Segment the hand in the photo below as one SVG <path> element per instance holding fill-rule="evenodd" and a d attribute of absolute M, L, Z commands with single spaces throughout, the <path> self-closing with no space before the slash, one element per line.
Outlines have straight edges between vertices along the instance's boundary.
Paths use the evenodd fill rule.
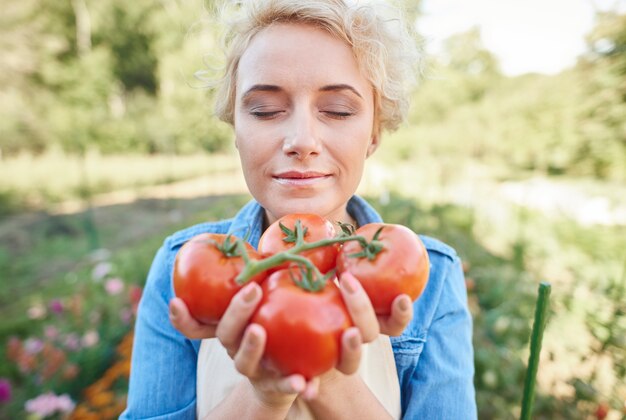
<path fill-rule="evenodd" d="M 249 324 L 250 319 L 261 299 L 262 289 L 258 284 L 253 283 L 247 286 L 235 296 L 218 325 L 215 334 L 233 360 L 236 368 L 240 373 L 247 377 L 254 388 L 255 394 L 263 403 L 271 405 L 291 404 L 298 394 L 302 394 L 307 398 L 312 398 L 317 395 L 319 380 L 315 378 L 308 381 L 301 375 L 282 376 L 276 371 L 265 366 L 262 362 L 266 340 L 266 330 L 258 324 Z"/>
<path fill-rule="evenodd" d="M 233 298 L 223 317 L 217 325 L 207 325 L 199 323 L 190 315 L 186 305 L 180 298 L 174 298 L 170 303 L 170 319 L 175 328 L 190 339 L 200 339 L 217 337 L 233 360 L 236 368 L 240 373 L 247 377 L 254 388 L 254 393 L 264 404 L 273 405 L 291 404 L 298 394 L 302 394 L 304 398 L 310 399 L 317 395 L 319 380 L 315 378 L 307 382 L 302 375 L 291 375 L 283 378 L 276 372 L 265 367 L 261 362 L 264 351 L 266 339 L 266 332 L 262 327 L 256 324 L 247 325 L 261 298 L 262 291 L 259 285 L 254 282 L 241 289 Z"/>
<path fill-rule="evenodd" d="M 216 325 L 209 325 L 200 323 L 192 317 L 184 301 L 178 297 L 174 297 L 169 304 L 169 317 L 171 322 L 175 328 L 189 339 L 202 339 L 215 337 Z"/>
<path fill-rule="evenodd" d="M 368 296 L 357 279 L 351 273 L 347 272 L 342 274 L 340 281 L 341 291 L 355 326 L 359 329 L 364 343 L 370 342 L 376 339 L 379 333 L 382 333 L 389 336 L 400 336 L 413 317 L 413 309 L 412 302 L 409 296 L 405 294 L 397 296 L 392 303 L 391 314 L 387 316 L 377 316 L 374 311 Z"/>

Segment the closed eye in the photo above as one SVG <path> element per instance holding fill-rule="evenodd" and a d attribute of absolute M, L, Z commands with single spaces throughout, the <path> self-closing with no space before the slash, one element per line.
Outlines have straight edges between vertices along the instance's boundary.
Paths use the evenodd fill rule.
<path fill-rule="evenodd" d="M 270 119 L 276 116 L 282 112 L 283 111 L 251 111 L 250 113 L 255 117 L 259 119 Z"/>
<path fill-rule="evenodd" d="M 331 118 L 340 119 L 346 119 L 354 115 L 354 112 L 338 111 L 321 111 L 325 114 Z"/>

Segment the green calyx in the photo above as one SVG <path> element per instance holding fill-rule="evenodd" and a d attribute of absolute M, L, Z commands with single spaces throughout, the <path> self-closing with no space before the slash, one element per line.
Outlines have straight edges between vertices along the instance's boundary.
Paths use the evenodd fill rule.
<path fill-rule="evenodd" d="M 382 242 L 378 240 L 383 228 L 382 225 L 376 232 L 370 242 L 358 240 L 363 250 L 357 253 L 351 254 L 347 257 L 356 258 L 367 258 L 369 262 L 375 260 L 377 256 L 384 248 L 384 246 Z"/>
<path fill-rule="evenodd" d="M 285 235 L 283 241 L 287 243 L 294 243 L 298 244 L 304 242 L 304 238 L 308 232 L 308 228 L 302 225 L 301 221 L 299 219 L 295 221 L 294 229 L 290 229 L 280 222 L 279 221 L 279 226 L 281 230 Z"/>

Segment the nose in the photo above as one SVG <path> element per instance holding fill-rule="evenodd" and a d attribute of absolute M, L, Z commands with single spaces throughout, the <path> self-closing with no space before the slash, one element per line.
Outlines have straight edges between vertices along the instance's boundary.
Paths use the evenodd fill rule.
<path fill-rule="evenodd" d="M 317 119 L 312 110 L 305 109 L 305 107 L 301 107 L 299 110 L 295 110 L 290 121 L 288 132 L 283 141 L 283 152 L 289 156 L 297 158 L 301 160 L 305 159 L 310 156 L 318 155 L 321 151 L 321 142 L 318 135 L 316 125 Z"/>

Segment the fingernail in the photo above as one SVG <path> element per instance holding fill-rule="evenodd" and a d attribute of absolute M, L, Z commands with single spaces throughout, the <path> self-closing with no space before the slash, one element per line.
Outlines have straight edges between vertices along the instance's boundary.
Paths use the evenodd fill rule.
<path fill-rule="evenodd" d="M 356 291 L 357 287 L 355 283 L 356 281 L 353 277 L 345 275 L 342 278 L 342 285 L 345 290 L 350 294 L 352 294 Z"/>
<path fill-rule="evenodd" d="M 348 343 L 350 348 L 353 350 L 357 350 L 361 344 L 361 341 L 357 335 L 352 335 L 354 336 L 349 337 Z"/>
<path fill-rule="evenodd" d="M 298 393 L 302 391 L 304 387 L 304 385 L 301 380 L 298 379 L 300 378 L 291 378 L 289 382 L 291 387 L 294 392 Z"/>
<path fill-rule="evenodd" d="M 398 304 L 400 310 L 405 311 L 406 311 L 410 308 L 410 304 L 409 299 L 405 298 L 401 298 Z"/>
<path fill-rule="evenodd" d="M 170 308 L 170 314 L 171 318 L 177 318 L 178 316 L 178 310 L 175 305 L 174 307 L 173 304 Z"/>
<path fill-rule="evenodd" d="M 244 294 L 243 298 L 246 303 L 250 303 L 254 301 L 258 293 L 257 290 L 256 283 L 251 283 L 247 285 L 246 285 L 244 289 Z"/>
<path fill-rule="evenodd" d="M 259 341 L 259 337 L 253 333 L 250 333 L 248 339 L 248 343 L 251 348 L 255 348 L 258 345 Z"/>

